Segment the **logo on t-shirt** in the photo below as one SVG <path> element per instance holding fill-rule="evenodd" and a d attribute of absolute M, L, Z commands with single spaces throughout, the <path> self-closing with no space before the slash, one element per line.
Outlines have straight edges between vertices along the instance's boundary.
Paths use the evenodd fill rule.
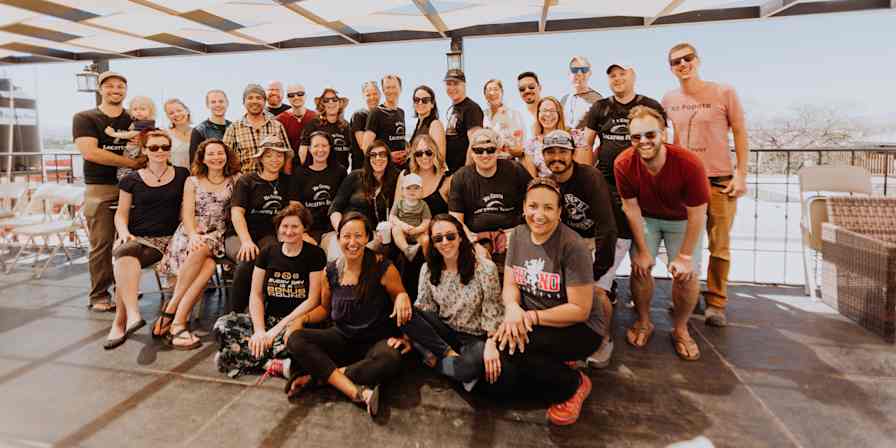
<path fill-rule="evenodd" d="M 332 133 L 331 135 L 333 140 L 333 144 L 334 150 L 340 152 L 344 152 L 349 150 L 348 145 L 344 136 L 341 134 Z"/>
<path fill-rule="evenodd" d="M 305 282 L 298 274 L 294 274 L 290 272 L 286 272 L 274 271 L 271 276 L 267 279 L 266 292 L 267 296 L 272 298 L 291 299 L 305 299 L 307 295 L 307 291 Z"/>
<path fill-rule="evenodd" d="M 457 135 L 457 124 L 459 120 L 459 115 L 452 106 L 451 112 L 448 119 L 448 125 L 446 131 L 446 135 Z"/>
<path fill-rule="evenodd" d="M 260 209 L 253 209 L 249 212 L 252 214 L 271 215 L 275 215 L 279 210 L 283 208 L 282 203 L 283 198 L 279 194 L 275 194 L 267 195 L 263 196 L 264 203 Z"/>
<path fill-rule="evenodd" d="M 323 184 L 313 185 L 312 189 L 313 193 L 312 200 L 304 204 L 308 208 L 328 207 L 332 204 L 330 191 L 331 187 L 330 185 Z"/>
<path fill-rule="evenodd" d="M 506 207 L 504 201 L 504 195 L 501 193 L 494 193 L 482 197 L 481 201 L 485 206 L 474 211 L 475 214 L 488 213 L 505 213 L 514 211 L 514 209 L 510 207 Z"/>
<path fill-rule="evenodd" d="M 594 221 L 588 218 L 589 205 L 573 194 L 568 193 L 564 195 L 564 207 L 566 208 L 568 220 L 567 224 L 573 228 L 581 230 L 586 230 L 590 228 L 594 225 Z"/>
<path fill-rule="evenodd" d="M 517 266 L 513 266 L 513 276 L 514 282 L 530 291 L 534 294 L 540 296 L 545 296 L 545 293 L 559 293 L 561 280 L 560 275 L 556 273 L 544 272 L 545 260 L 541 258 L 525 260 L 523 267 Z"/>
<path fill-rule="evenodd" d="M 390 141 L 403 140 L 405 135 L 405 124 L 401 121 L 395 121 L 395 130 L 393 134 L 389 136 Z"/>

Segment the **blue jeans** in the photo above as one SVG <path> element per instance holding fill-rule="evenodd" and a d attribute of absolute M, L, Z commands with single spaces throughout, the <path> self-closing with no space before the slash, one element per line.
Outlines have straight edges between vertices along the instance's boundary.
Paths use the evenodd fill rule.
<path fill-rule="evenodd" d="M 424 358 L 433 354 L 438 360 L 435 369 L 444 375 L 461 382 L 467 382 L 480 378 L 484 372 L 483 354 L 485 345 L 485 337 L 457 331 L 445 324 L 435 312 L 422 311 L 415 307 L 411 319 L 400 329 L 412 339 L 414 347 Z M 443 355 L 451 348 L 461 356 L 447 357 Z"/>
<path fill-rule="evenodd" d="M 678 221 L 644 217 L 644 229 L 646 244 L 651 256 L 655 259 L 657 255 L 660 242 L 663 241 L 666 248 L 667 254 L 670 262 L 676 258 L 679 252 L 685 236 L 687 224 L 687 220 Z M 700 229 L 698 239 L 696 243 L 692 254 L 693 258 L 694 272 L 699 277 L 701 268 L 704 233 L 703 229 Z"/>

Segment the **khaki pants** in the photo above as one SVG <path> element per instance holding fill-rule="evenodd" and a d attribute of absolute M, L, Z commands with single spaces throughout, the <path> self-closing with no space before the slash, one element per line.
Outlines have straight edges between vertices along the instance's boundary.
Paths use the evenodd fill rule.
<path fill-rule="evenodd" d="M 707 275 L 707 289 L 703 293 L 707 305 L 724 309 L 727 304 L 727 288 L 730 265 L 730 232 L 736 214 L 737 198 L 733 198 L 722 192 L 723 188 L 718 186 L 710 186 L 711 194 L 707 215 L 707 232 L 709 243 L 709 250 L 710 254 Z"/>
<path fill-rule="evenodd" d="M 115 211 L 111 208 L 118 204 L 119 190 L 116 185 L 86 185 L 84 211 L 90 246 L 88 263 L 91 285 L 89 296 L 89 304 L 108 303 L 112 300 L 108 288 L 114 284 L 114 277 L 112 261 L 112 249 L 115 237 L 114 216 Z"/>

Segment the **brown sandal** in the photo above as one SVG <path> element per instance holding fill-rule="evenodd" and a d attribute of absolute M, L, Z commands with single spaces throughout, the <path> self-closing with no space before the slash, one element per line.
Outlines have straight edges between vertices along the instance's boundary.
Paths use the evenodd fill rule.
<path fill-rule="evenodd" d="M 634 347 L 642 348 L 646 346 L 654 331 L 655 327 L 653 323 L 648 323 L 647 326 L 639 326 L 636 322 L 626 332 L 627 341 Z"/>
<path fill-rule="evenodd" d="M 174 340 L 188 340 L 192 337 L 196 337 L 185 327 L 173 333 L 169 333 L 167 338 L 165 339 L 168 346 L 176 350 L 180 350 L 187 351 L 196 349 L 202 346 L 202 342 L 197 338 L 193 343 L 185 345 L 176 344 Z"/>
<path fill-rule="evenodd" d="M 677 337 L 674 333 L 670 333 L 671 340 L 676 353 L 682 360 L 689 361 L 695 361 L 700 359 L 701 355 L 699 348 L 695 340 L 690 337 Z"/>

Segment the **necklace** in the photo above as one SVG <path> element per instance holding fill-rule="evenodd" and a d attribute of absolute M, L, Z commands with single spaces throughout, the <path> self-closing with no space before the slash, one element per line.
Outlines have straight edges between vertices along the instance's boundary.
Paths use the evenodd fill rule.
<path fill-rule="evenodd" d="M 166 163 L 165 168 L 161 174 L 157 174 L 151 170 L 147 165 L 146 169 L 147 171 L 157 178 L 156 181 L 157 183 L 161 183 L 162 178 L 164 177 L 170 167 Z"/>
<path fill-rule="evenodd" d="M 218 182 L 213 182 L 210 176 L 207 176 L 206 178 L 209 183 L 216 186 L 219 185 L 223 184 L 227 179 L 227 177 L 222 176 L 222 179 Z"/>

